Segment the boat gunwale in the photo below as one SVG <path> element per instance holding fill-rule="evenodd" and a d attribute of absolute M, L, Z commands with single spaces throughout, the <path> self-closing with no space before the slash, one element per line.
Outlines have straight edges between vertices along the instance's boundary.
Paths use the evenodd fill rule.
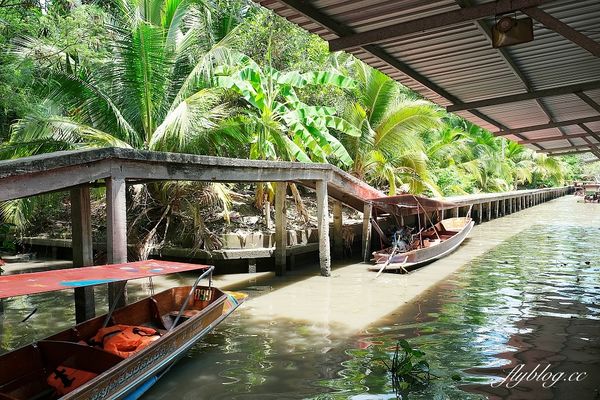
<path fill-rule="evenodd" d="M 173 329 L 166 332 L 157 340 L 133 355 L 125 359 L 76 389 L 59 399 L 67 399 L 76 398 L 84 392 L 90 390 L 108 376 L 115 375 L 121 370 L 124 370 L 137 362 L 150 352 L 155 351 L 169 339 L 177 336 L 181 334 L 182 330 L 205 317 L 216 308 L 224 304 L 228 297 L 226 293 L 215 287 L 210 287 L 216 292 L 222 294 L 204 308 L 197 314 L 182 322 Z M 135 374 L 131 379 L 135 379 L 136 383 L 131 389 L 129 384 L 127 391 L 122 390 L 108 397 L 99 397 L 100 400 L 105 398 L 112 399 L 121 397 L 145 382 L 152 375 L 143 374 L 144 380 L 138 382 L 140 378 L 135 378 Z M 181 354 L 180 348 L 183 346 L 179 346 L 174 352 L 157 364 L 159 370 L 167 366 L 172 361 L 166 361 L 172 359 L 171 355 L 176 354 Z M 221 321 L 231 313 L 229 312 L 210 322 L 207 327 L 216 327 L 215 321 Z M 157 294 L 172 291 L 183 288 L 187 289 L 191 286 L 180 286 L 171 288 Z M 154 296 L 150 296 L 119 309 L 122 310 L 131 305 L 146 301 Z M 196 343 L 202 337 L 197 334 L 190 339 L 195 339 Z M 205 327 L 200 333 L 206 334 Z M 200 287 L 207 288 L 207 286 L 199 286 Z M 232 308 L 233 311 L 237 306 Z M 185 345 L 189 345 L 187 341 Z"/>
<path fill-rule="evenodd" d="M 443 221 L 453 219 L 465 219 L 465 225 L 450 238 L 439 243 L 435 246 L 412 250 L 410 252 L 400 253 L 399 256 L 407 255 L 405 259 L 410 256 L 429 249 L 436 248 L 447 243 L 452 243 L 452 245 L 446 250 L 427 259 L 417 261 L 409 263 L 395 262 L 388 265 L 385 269 L 395 271 L 410 268 L 415 268 L 435 261 L 449 254 L 454 251 L 464 242 L 474 225 L 474 220 L 470 217 L 458 217 L 448 218 L 440 221 L 443 225 Z M 372 271 L 379 271 L 380 267 L 379 266 L 384 262 L 379 262 L 369 266 L 368 269 Z M 446 231 L 451 232 L 451 229 Z"/>

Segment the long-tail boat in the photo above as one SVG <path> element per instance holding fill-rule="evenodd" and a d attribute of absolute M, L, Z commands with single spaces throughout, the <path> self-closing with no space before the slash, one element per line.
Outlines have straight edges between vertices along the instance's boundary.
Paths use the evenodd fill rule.
<path fill-rule="evenodd" d="M 474 224 L 469 211 L 465 217 L 446 218 L 434 224 L 428 213 L 457 208 L 459 205 L 446 201 L 444 201 L 406 194 L 373 200 L 374 206 L 397 217 L 412 214 L 417 216 L 417 220 L 420 224 L 422 214 L 425 220 L 423 225 L 428 223 L 429 227 L 418 227 L 416 233 L 405 235 L 401 239 L 395 231 L 390 246 L 372 253 L 375 264 L 368 266 L 370 270 L 382 272 L 387 271 L 406 272 L 432 262 L 446 256 L 458 248 L 462 242 L 466 239 Z M 383 236 L 383 231 L 378 227 L 379 234 Z"/>
<path fill-rule="evenodd" d="M 191 264 L 150 260 L 140 262 L 39 272 L 35 273 L 0 276 L 0 298 L 4 298 L 128 280 L 201 269 L 202 273 L 192 286 L 172 288 L 118 309 L 111 308 L 107 314 L 86 321 L 39 341 L 0 356 L 0 400 L 18 400 L 83 399 L 92 400 L 115 399 L 136 400 L 155 383 L 181 357 L 198 341 L 234 311 L 247 297 L 242 293 L 226 292 L 212 286 L 213 267 Z M 198 285 L 203 278 L 209 278 L 207 287 Z"/>

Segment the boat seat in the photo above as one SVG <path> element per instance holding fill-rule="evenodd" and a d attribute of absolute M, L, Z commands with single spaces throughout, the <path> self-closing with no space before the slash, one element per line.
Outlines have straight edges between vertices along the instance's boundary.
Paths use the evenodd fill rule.
<path fill-rule="evenodd" d="M 167 317 L 161 315 L 160 308 L 157 301 L 154 297 L 150 297 L 150 305 L 152 312 L 152 328 L 156 328 L 159 330 L 167 330 L 171 327 L 172 321 Z"/>
<path fill-rule="evenodd" d="M 13 399 L 22 400 L 36 398 L 41 394 L 48 394 L 48 386 L 45 381 L 45 378 L 47 370 L 43 361 L 43 356 L 39 348 L 35 345 L 30 345 L 3 356 L 0 365 L 0 376 L 4 377 L 4 380 L 0 382 L 0 393 L 7 399 Z"/>

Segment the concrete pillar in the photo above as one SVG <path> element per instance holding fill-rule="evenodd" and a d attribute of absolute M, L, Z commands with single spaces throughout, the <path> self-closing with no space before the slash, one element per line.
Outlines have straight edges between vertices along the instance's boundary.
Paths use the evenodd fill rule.
<path fill-rule="evenodd" d="M 328 200 L 327 182 L 323 180 L 316 181 L 317 203 L 319 237 L 319 256 L 321 272 L 321 276 L 330 276 L 331 272 L 330 247 L 329 234 L 329 223 Z"/>
<path fill-rule="evenodd" d="M 275 185 L 275 270 L 277 276 L 284 276 L 286 269 L 287 229 L 287 220 L 285 206 L 287 187 L 287 182 L 276 182 Z"/>
<path fill-rule="evenodd" d="M 90 196 L 89 188 L 87 185 L 74 188 L 70 191 L 71 205 L 72 233 L 72 243 L 73 265 L 74 268 L 93 265 L 93 247 Z M 79 323 L 95 317 L 95 309 L 94 286 L 74 288 L 75 308 L 76 322 Z"/>
<path fill-rule="evenodd" d="M 123 178 L 110 177 L 106 179 L 106 196 L 107 218 L 107 256 L 109 264 L 127 263 L 127 232 L 126 209 L 126 184 Z M 117 300 L 116 307 L 124 306 L 126 302 L 126 282 L 108 283 L 108 287 L 109 307 Z M 122 296 L 118 295 L 122 292 Z"/>
<path fill-rule="evenodd" d="M 364 262 L 369 262 L 371 257 L 371 220 L 373 204 L 369 202 L 364 204 L 363 215 L 362 243 L 362 253 Z"/>
<path fill-rule="evenodd" d="M 339 259 L 343 259 L 344 247 L 342 233 L 343 226 L 342 205 L 340 201 L 335 200 L 333 203 L 333 252 L 334 258 Z"/>

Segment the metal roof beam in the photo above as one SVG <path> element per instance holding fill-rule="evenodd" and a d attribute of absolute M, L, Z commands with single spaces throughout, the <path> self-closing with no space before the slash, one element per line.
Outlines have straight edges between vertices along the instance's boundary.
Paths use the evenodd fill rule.
<path fill-rule="evenodd" d="M 509 52 L 506 48 L 497 48 L 496 50 L 501 58 L 510 70 L 522 83 L 528 92 L 534 91 L 532 86 L 528 78 L 520 69 L 513 60 Z M 490 27 L 482 20 L 478 20 L 474 23 L 488 40 L 492 44 L 492 32 Z M 536 99 L 536 101 L 543 113 L 545 113 L 549 120 L 549 122 L 554 122 L 550 111 L 546 106 L 541 99 Z M 463 8 L 474 6 L 471 0 L 456 0 L 457 4 Z M 559 132 L 564 136 L 567 134 L 560 128 L 558 128 Z M 530 143 L 540 149 L 544 148 L 536 143 L 535 143 Z M 521 140 L 527 140 L 523 136 L 517 135 Z M 571 140 L 567 139 L 572 146 L 573 144 Z"/>
<path fill-rule="evenodd" d="M 369 44 L 373 44 L 396 39 L 406 35 L 463 23 L 497 15 L 516 11 L 525 8 L 536 7 L 544 3 L 544 0 L 499 0 L 495 1 L 451 11 L 436 15 L 408 21 L 364 32 L 344 36 L 338 39 L 334 39 L 329 42 L 331 52 L 361 47 Z"/>
<path fill-rule="evenodd" d="M 599 104 L 584 93 L 583 92 L 579 92 L 575 94 L 587 104 L 599 113 L 600 113 L 600 104 Z"/>
<path fill-rule="evenodd" d="M 591 136 L 594 137 L 595 133 L 591 132 L 592 133 L 573 134 L 564 136 L 565 135 L 552 136 L 544 137 L 536 139 L 531 139 L 521 140 L 516 143 L 520 144 L 534 144 L 544 142 L 563 140 L 573 139 L 578 138 L 583 138 Z"/>
<path fill-rule="evenodd" d="M 591 136 L 599 142 L 600 142 L 600 133 L 596 133 L 594 132 L 584 124 L 582 123 L 577 125 L 582 129 L 590 136 Z"/>
<path fill-rule="evenodd" d="M 364 45 L 362 49 L 435 93 L 453 103 L 459 103 L 460 99 L 450 93 L 411 68 L 379 47 L 374 45 Z M 354 34 L 353 29 L 338 22 L 318 10 L 308 3 L 302 0 L 279 0 L 279 2 L 285 5 L 341 37 L 348 36 Z M 468 111 L 475 116 L 504 131 L 509 128 L 499 122 L 476 110 Z M 516 135 L 521 139 L 526 139 L 524 136 Z M 510 0 L 513 2 L 526 0 Z M 500 2 L 505 2 L 508 0 L 500 0 Z"/>
<path fill-rule="evenodd" d="M 585 145 L 569 146 L 554 148 L 552 148 L 541 150 L 541 152 L 550 153 L 550 152 L 563 151 L 573 150 L 582 149 L 588 148 L 589 150 L 591 148 L 590 144 L 583 144 Z"/>
<path fill-rule="evenodd" d="M 531 126 L 498 131 L 493 133 L 498 136 L 515 135 L 521 133 L 541 130 L 573 125 L 583 124 L 591 122 L 595 122 L 600 121 L 600 116 L 593 116 L 595 117 L 590 117 L 549 123 Z"/>
<path fill-rule="evenodd" d="M 600 43 L 599 43 L 571 27 L 565 23 L 549 14 L 536 7 L 531 7 L 533 8 L 522 9 L 522 12 L 541 23 L 546 27 L 556 32 L 577 45 L 586 50 L 595 56 L 600 58 Z"/>
<path fill-rule="evenodd" d="M 510 95 L 470 102 L 451 105 L 445 108 L 449 112 L 454 112 L 481 108 L 485 107 L 536 99 L 576 93 L 588 97 L 584 94 L 580 92 L 587 90 L 591 90 L 600 89 L 600 81 L 593 81 L 584 83 L 564 86 L 534 91 L 530 91 L 525 93 Z M 600 106 L 597 107 L 600 111 Z"/>
<path fill-rule="evenodd" d="M 586 153 L 590 153 L 591 151 L 591 149 L 586 149 L 588 150 L 571 151 L 567 152 L 555 153 L 549 153 L 546 155 L 551 156 L 558 156 L 573 155 Z"/>
<path fill-rule="evenodd" d="M 302 14 L 314 22 L 326 28 L 341 37 L 342 36 L 351 35 L 355 32 L 350 28 L 335 21 L 335 20 L 324 14 L 304 0 L 279 0 L 279 2 L 285 4 L 290 8 Z"/>

